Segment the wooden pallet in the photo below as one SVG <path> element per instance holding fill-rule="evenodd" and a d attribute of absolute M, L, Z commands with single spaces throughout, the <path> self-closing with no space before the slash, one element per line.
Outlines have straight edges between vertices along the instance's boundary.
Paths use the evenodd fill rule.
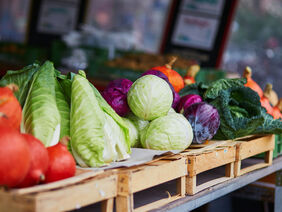
<path fill-rule="evenodd" d="M 118 193 L 116 199 L 116 212 L 139 211 L 147 211 L 155 208 L 160 207 L 170 202 L 185 196 L 185 177 L 187 174 L 186 164 L 187 160 L 179 155 L 172 156 L 168 156 L 151 162 L 146 164 L 128 168 L 120 169 L 118 175 Z M 133 200 L 134 196 L 134 193 L 156 186 L 175 179 L 177 179 L 177 195 L 169 196 L 169 198 L 162 199 L 140 207 L 134 209 L 134 204 Z"/>
<path fill-rule="evenodd" d="M 0 190 L 0 211 L 19 212 L 17 211 L 26 212 L 48 212 L 63 211 L 77 209 L 84 206 L 98 202 L 102 202 L 102 212 L 109 212 L 113 211 L 113 200 L 117 193 L 117 176 L 116 172 L 108 171 L 105 172 L 101 171 L 97 172 L 89 171 L 84 171 L 78 170 L 76 176 L 63 180 L 52 183 L 20 189 L 4 190 L 5 189 Z"/>
<path fill-rule="evenodd" d="M 267 135 L 263 136 L 257 135 L 253 135 L 255 136 L 248 136 L 243 138 L 237 139 L 236 140 L 237 144 L 236 145 L 236 158 L 234 170 L 235 177 L 242 175 L 260 168 L 266 167 L 272 164 L 273 153 L 275 142 L 275 136 L 273 135 Z M 260 162 L 247 167 L 242 169 L 241 166 L 242 160 L 253 157 L 254 156 L 259 154 L 261 153 L 265 153 L 264 160 L 264 162 Z"/>
<path fill-rule="evenodd" d="M 193 195 L 205 189 L 228 180 L 234 177 L 234 168 L 236 149 L 235 142 L 227 140 L 229 141 L 210 141 L 207 143 L 199 145 L 195 144 L 196 145 L 191 145 L 188 149 L 181 153 L 181 155 L 187 157 L 188 161 L 186 183 L 186 193 L 189 195 Z M 197 175 L 203 172 L 209 171 L 221 166 L 225 166 L 225 172 L 222 177 L 210 180 L 199 185 L 197 185 Z"/>

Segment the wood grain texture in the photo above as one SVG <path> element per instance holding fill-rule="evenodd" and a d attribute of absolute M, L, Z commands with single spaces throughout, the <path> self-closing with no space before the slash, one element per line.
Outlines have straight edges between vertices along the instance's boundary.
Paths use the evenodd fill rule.
<path fill-rule="evenodd" d="M 114 198 L 117 194 L 117 174 L 114 172 L 105 173 L 103 171 L 101 175 L 90 173 L 85 173 L 68 180 L 61 182 L 59 180 L 55 187 L 53 183 L 44 185 L 42 191 L 38 188 L 23 189 L 24 191 L 20 189 L 8 191 L 2 190 L 0 192 L 0 211 L 22 211 L 35 212 L 64 211 L 78 208 L 98 202 Z M 112 208 L 109 201 L 106 205 L 107 212 Z"/>

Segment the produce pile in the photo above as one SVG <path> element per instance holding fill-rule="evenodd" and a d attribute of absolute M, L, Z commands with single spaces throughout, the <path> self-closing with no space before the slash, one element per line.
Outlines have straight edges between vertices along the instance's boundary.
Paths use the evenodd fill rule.
<path fill-rule="evenodd" d="M 267 133 L 282 134 L 282 124 L 281 119 L 274 119 L 261 105 L 261 99 L 257 93 L 246 86 L 247 79 L 222 79 L 207 85 L 200 83 L 194 83 L 184 87 L 184 80 L 178 73 L 173 70 L 170 63 L 164 66 L 154 67 L 144 73 L 134 82 L 127 79 L 118 79 L 111 82 L 101 94 L 87 79 L 84 71 L 78 71 L 78 74 L 71 73 L 64 75 L 55 69 L 52 62 L 47 61 L 43 64 L 34 63 L 17 71 L 9 71 L 0 81 L 0 132 L 0 158 L 2 162 L 0 168 L 0 185 L 11 187 L 25 187 L 59 180 L 75 175 L 75 164 L 84 167 L 101 167 L 116 161 L 127 160 L 130 156 L 132 147 L 160 150 L 184 150 L 192 143 L 201 143 L 211 139 L 232 139 L 250 134 Z"/>

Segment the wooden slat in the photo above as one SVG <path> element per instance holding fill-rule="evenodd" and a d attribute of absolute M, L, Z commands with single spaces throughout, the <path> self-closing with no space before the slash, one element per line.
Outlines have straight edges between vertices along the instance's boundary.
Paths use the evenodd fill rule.
<path fill-rule="evenodd" d="M 218 178 L 211 180 L 196 187 L 196 193 L 197 193 L 203 190 L 218 184 L 226 181 L 232 179 L 229 177 L 221 177 L 219 178 Z"/>
<path fill-rule="evenodd" d="M 51 183 L 39 185 L 21 189 L 13 189 L 8 192 L 12 192 L 11 193 L 20 195 L 33 193 L 46 191 L 54 189 L 58 189 L 64 187 L 80 182 L 87 179 L 92 178 L 99 175 L 105 171 L 88 171 L 79 175 L 69 178 Z M 113 172 L 108 172 L 108 175 L 111 175 L 112 173 Z"/>
<path fill-rule="evenodd" d="M 183 176 L 178 179 L 177 180 L 177 192 L 179 195 L 184 197 L 185 195 L 186 178 L 187 177 Z"/>
<path fill-rule="evenodd" d="M 269 164 L 267 163 L 259 163 L 254 165 L 241 169 L 239 175 L 236 176 L 239 176 L 255 170 L 263 168 L 269 166 Z"/>
<path fill-rule="evenodd" d="M 21 196 L 17 195 L 2 191 L 0 191 L 0 211 L 6 212 L 19 212 L 17 211 L 26 212 L 30 212 L 35 211 L 36 204 L 34 198 L 27 196 Z"/>
<path fill-rule="evenodd" d="M 116 198 L 116 211 L 119 212 L 132 212 L 134 209 L 133 194 L 129 194 L 126 196 L 118 195 Z"/>
<path fill-rule="evenodd" d="M 44 212 L 55 211 L 62 211 L 69 210 L 77 208 L 105 200 L 111 198 L 115 197 L 117 194 L 117 175 L 112 175 L 102 179 L 86 182 L 82 184 L 71 186 L 61 189 L 53 191 L 44 192 L 40 193 L 35 196 L 36 200 L 36 211 Z"/>
<path fill-rule="evenodd" d="M 273 150 L 274 148 L 274 143 L 275 139 L 274 135 L 268 135 L 266 136 L 260 137 L 253 140 L 251 140 L 248 142 L 240 142 L 240 140 L 237 144 L 238 149 L 238 153 L 236 157 L 236 160 L 242 160 L 250 157 L 267 151 L 268 150 Z"/>
<path fill-rule="evenodd" d="M 133 212 L 142 212 L 151 210 L 159 207 L 174 201 L 183 197 L 179 195 L 177 195 L 167 198 L 161 199 L 159 200 L 145 205 L 137 208 L 133 210 L 135 211 Z"/>
<path fill-rule="evenodd" d="M 132 188 L 132 192 L 134 193 L 151 187 L 171 180 L 178 178 L 187 174 L 187 171 L 185 163 L 186 158 L 181 158 L 181 159 L 160 165 L 155 167 L 147 167 L 146 169 L 138 171 L 139 172 L 134 172 L 131 177 L 132 183 L 131 182 Z"/>
<path fill-rule="evenodd" d="M 113 211 L 114 199 L 115 198 L 109 198 L 109 199 L 102 201 L 101 210 L 101 212 L 111 212 Z"/>
<path fill-rule="evenodd" d="M 199 155 L 196 158 L 194 166 L 195 172 L 197 174 L 198 174 L 205 171 L 221 166 L 235 161 L 235 155 L 236 151 L 235 147 L 227 147 L 229 148 L 222 149 L 208 153 Z"/>

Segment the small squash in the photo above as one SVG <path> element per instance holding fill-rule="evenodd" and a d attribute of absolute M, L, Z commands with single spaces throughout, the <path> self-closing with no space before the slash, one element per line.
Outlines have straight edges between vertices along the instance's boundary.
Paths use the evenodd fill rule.
<path fill-rule="evenodd" d="M 264 91 L 265 93 L 266 91 L 269 95 L 268 99 L 272 106 L 273 106 L 277 105 L 278 101 L 278 95 L 276 93 L 273 89 L 273 88 L 272 84 L 268 83 L 267 83 L 265 88 Z"/>
<path fill-rule="evenodd" d="M 282 98 L 280 98 L 278 102 L 273 108 L 272 114 L 274 118 L 274 119 L 278 119 L 281 118 L 282 120 L 282 112 L 281 114 L 282 110 Z"/>
<path fill-rule="evenodd" d="M 22 115 L 22 109 L 20 104 L 17 99 L 12 92 L 16 92 L 18 89 L 17 85 L 11 84 L 5 87 L 0 87 L 0 124 L 8 125 L 9 126 L 19 130 L 20 128 L 21 121 Z"/>
<path fill-rule="evenodd" d="M 251 68 L 247 66 L 244 71 L 243 76 L 243 77 L 247 79 L 247 84 L 246 82 L 245 86 L 248 87 L 257 92 L 260 97 L 264 96 L 263 95 L 263 91 L 260 87 L 252 78 L 252 72 Z"/>
<path fill-rule="evenodd" d="M 270 94 L 269 91 L 265 91 L 263 94 L 263 95 L 260 100 L 261 102 L 262 107 L 264 107 L 269 114 L 272 115 L 273 109 L 269 101 Z"/>
<path fill-rule="evenodd" d="M 177 93 L 178 92 L 183 88 L 184 88 L 184 81 L 180 74 L 174 70 L 172 68 L 173 63 L 177 60 L 177 57 L 171 57 L 171 59 L 169 63 L 163 66 L 160 66 L 154 67 L 150 70 L 156 70 L 160 71 L 168 77 L 169 81 L 172 85 Z"/>
<path fill-rule="evenodd" d="M 190 66 L 186 73 L 186 77 L 185 75 L 184 80 L 185 85 L 187 85 L 192 84 L 196 82 L 195 79 L 195 77 L 199 71 L 200 70 L 200 66 L 198 65 L 194 65 Z"/>

